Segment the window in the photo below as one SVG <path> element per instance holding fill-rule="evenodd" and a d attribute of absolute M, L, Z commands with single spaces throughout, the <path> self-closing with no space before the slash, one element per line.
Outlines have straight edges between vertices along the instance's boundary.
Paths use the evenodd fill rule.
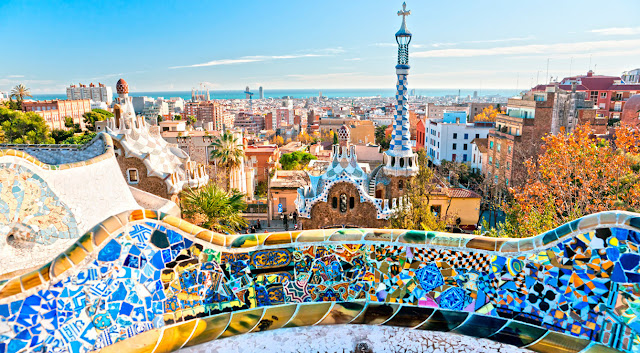
<path fill-rule="evenodd" d="M 455 142 L 452 146 L 452 149 L 455 150 L 457 149 L 457 145 Z"/>
<path fill-rule="evenodd" d="M 127 175 L 128 183 L 131 184 L 137 184 L 139 181 L 139 177 L 138 170 L 133 168 L 129 169 L 127 169 Z"/>
<path fill-rule="evenodd" d="M 440 214 L 441 210 L 441 206 L 439 205 L 434 205 L 430 207 L 431 211 L 434 215 L 434 216 L 438 217 Z"/>
<path fill-rule="evenodd" d="M 508 153 L 511 153 L 512 151 L 512 146 L 508 146 Z"/>
<path fill-rule="evenodd" d="M 591 91 L 590 94 L 590 100 L 593 100 L 591 101 L 596 102 L 598 97 L 598 92 L 596 91 Z"/>
<path fill-rule="evenodd" d="M 332 208 L 336 209 L 338 206 L 338 204 L 337 197 L 333 197 L 332 200 Z"/>
<path fill-rule="evenodd" d="M 480 138 L 480 134 L 475 134 L 475 138 Z"/>
<path fill-rule="evenodd" d="M 349 200 L 349 208 L 352 209 L 354 208 L 355 204 L 355 199 L 354 197 L 350 197 Z"/>
<path fill-rule="evenodd" d="M 601 92 L 600 94 L 600 98 L 604 98 L 603 99 L 607 97 L 607 92 Z"/>
<path fill-rule="evenodd" d="M 339 202 L 340 204 L 340 212 L 345 213 L 347 210 L 347 198 L 346 194 L 342 194 L 341 193 Z"/>
<path fill-rule="evenodd" d="M 506 177 L 505 182 L 506 186 L 509 186 L 509 179 L 507 178 Z"/>
<path fill-rule="evenodd" d="M 463 150 L 466 150 L 464 151 L 468 150 L 468 144 L 463 144 Z"/>
<path fill-rule="evenodd" d="M 465 140 L 469 139 L 469 134 L 465 133 L 464 136 L 464 138 Z"/>
<path fill-rule="evenodd" d="M 501 143 L 498 143 L 497 146 L 497 151 L 500 152 L 501 150 Z"/>
<path fill-rule="evenodd" d="M 398 183 L 398 188 L 399 190 L 403 190 L 403 180 L 399 180 Z"/>
<path fill-rule="evenodd" d="M 488 163 L 490 165 L 492 165 L 493 160 L 492 156 L 489 156 Z"/>
<path fill-rule="evenodd" d="M 453 133 L 453 139 L 457 139 L 457 133 Z"/>
<path fill-rule="evenodd" d="M 456 161 L 456 156 L 457 158 L 456 154 L 453 154 L 452 157 L 452 161 L 456 162 L 454 161 Z"/>
<path fill-rule="evenodd" d="M 500 163 L 499 160 L 496 160 L 495 165 L 496 168 L 499 168 L 500 167 Z"/>
<path fill-rule="evenodd" d="M 494 145 L 493 141 L 490 141 L 489 146 L 490 149 L 493 149 L 493 145 Z"/>
<path fill-rule="evenodd" d="M 468 160 L 468 156 L 469 155 L 465 154 L 463 156 L 463 162 L 466 162 Z"/>
<path fill-rule="evenodd" d="M 509 170 L 510 170 L 510 163 L 508 160 L 506 163 L 506 169 Z"/>

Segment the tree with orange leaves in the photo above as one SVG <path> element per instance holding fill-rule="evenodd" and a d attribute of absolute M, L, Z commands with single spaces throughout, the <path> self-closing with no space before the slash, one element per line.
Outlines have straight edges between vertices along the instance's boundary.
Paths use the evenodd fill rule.
<path fill-rule="evenodd" d="M 513 195 L 513 203 L 506 207 L 507 219 L 504 230 L 507 235 L 518 237 L 534 236 L 585 215 L 601 211 L 618 209 L 636 211 L 640 209 L 640 131 L 624 127 L 616 129 L 617 137 L 615 145 L 605 140 L 592 137 L 592 130 L 589 125 L 579 127 L 571 134 L 562 133 L 545 137 L 542 152 L 535 163 L 530 160 L 526 162 L 528 176 L 525 185 L 519 188 L 510 190 Z"/>
<path fill-rule="evenodd" d="M 475 116 L 474 121 L 482 121 L 495 122 L 496 120 L 496 116 L 500 112 L 491 105 L 489 106 L 484 108 L 483 111 Z"/>

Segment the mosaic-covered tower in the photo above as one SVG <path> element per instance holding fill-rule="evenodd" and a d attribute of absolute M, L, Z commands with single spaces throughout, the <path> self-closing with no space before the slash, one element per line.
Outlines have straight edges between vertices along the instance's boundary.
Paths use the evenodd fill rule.
<path fill-rule="evenodd" d="M 401 11 L 398 11 L 398 15 L 402 17 L 402 24 L 400 29 L 395 35 L 398 46 L 398 56 L 396 68 L 397 79 L 396 106 L 396 111 L 393 124 L 393 129 L 390 144 L 390 148 L 384 154 L 384 168 L 385 174 L 392 176 L 404 176 L 409 177 L 417 174 L 418 168 L 416 156 L 412 151 L 410 130 L 410 126 L 407 103 L 408 97 L 407 77 L 410 69 L 409 62 L 409 46 L 412 36 L 406 25 L 406 16 L 410 15 L 410 11 L 406 10 L 406 3 L 403 3 Z"/>

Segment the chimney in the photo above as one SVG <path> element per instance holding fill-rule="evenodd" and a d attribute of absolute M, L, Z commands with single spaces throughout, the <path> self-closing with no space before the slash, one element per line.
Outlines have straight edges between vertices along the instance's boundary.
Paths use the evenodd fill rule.
<path fill-rule="evenodd" d="M 593 71 L 591 70 L 589 70 L 587 74 L 587 77 L 592 77 L 593 75 Z"/>

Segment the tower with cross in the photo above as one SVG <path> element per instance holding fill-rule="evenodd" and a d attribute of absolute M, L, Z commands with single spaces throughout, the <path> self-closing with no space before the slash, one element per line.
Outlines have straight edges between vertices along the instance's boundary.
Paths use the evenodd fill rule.
<path fill-rule="evenodd" d="M 408 96 L 407 77 L 410 69 L 409 62 L 409 46 L 412 36 L 406 25 L 406 17 L 412 13 L 406 9 L 406 3 L 403 3 L 402 10 L 398 11 L 398 16 L 402 16 L 402 23 L 400 29 L 395 35 L 398 46 L 398 55 L 396 68 L 397 82 L 397 86 L 395 112 L 390 148 L 384 154 L 384 167 L 385 173 L 394 176 L 404 176 L 408 177 L 416 175 L 418 171 L 417 159 L 415 154 L 412 150 L 409 116 L 408 115 Z"/>

